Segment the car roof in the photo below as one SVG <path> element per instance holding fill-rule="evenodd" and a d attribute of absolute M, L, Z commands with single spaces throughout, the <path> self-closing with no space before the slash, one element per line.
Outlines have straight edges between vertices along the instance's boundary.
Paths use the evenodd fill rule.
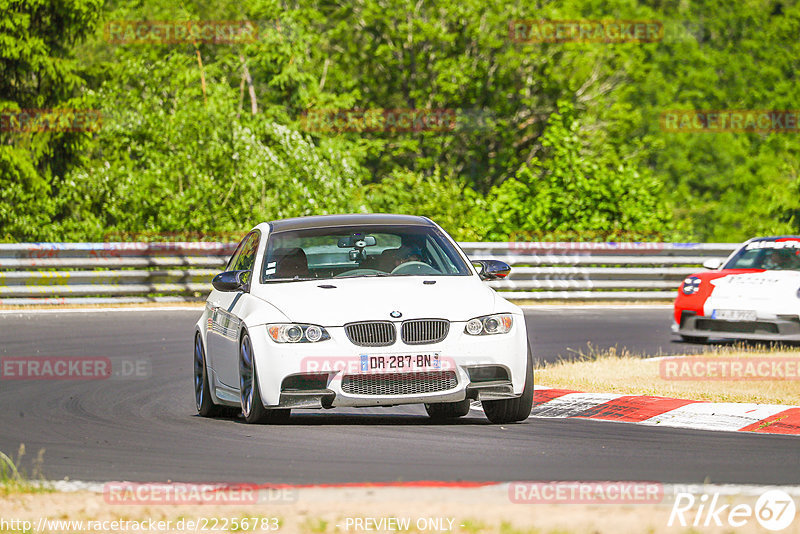
<path fill-rule="evenodd" d="M 782 236 L 758 237 L 752 238 L 745 243 L 748 243 L 758 241 L 776 241 L 786 239 L 795 239 L 800 240 L 800 235 L 784 235 Z"/>
<path fill-rule="evenodd" d="M 344 214 L 342 215 L 325 215 L 291 218 L 273 221 L 269 223 L 273 232 L 298 230 L 311 228 L 374 225 L 397 225 L 434 227 L 434 223 L 426 217 L 409 215 L 387 214 Z"/>

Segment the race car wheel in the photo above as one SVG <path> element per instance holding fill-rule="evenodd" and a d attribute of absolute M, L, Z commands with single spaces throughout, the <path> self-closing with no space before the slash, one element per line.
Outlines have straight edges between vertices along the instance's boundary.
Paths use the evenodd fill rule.
<path fill-rule="evenodd" d="M 253 355 L 253 349 L 249 335 L 246 331 L 241 338 L 239 354 L 240 390 L 242 413 L 247 423 L 274 423 L 287 420 L 290 415 L 290 409 L 269 409 L 265 408 L 261 399 L 258 384 L 258 376 Z"/>
<path fill-rule="evenodd" d="M 482 401 L 482 406 L 486 415 L 490 422 L 497 424 L 525 421 L 528 418 L 532 410 L 534 391 L 534 382 L 533 361 L 530 346 L 528 348 L 526 374 L 525 386 L 521 396 L 516 398 L 499 400 Z"/>
<path fill-rule="evenodd" d="M 466 399 L 462 401 L 449 403 L 441 403 L 425 404 L 425 409 L 430 418 L 438 421 L 458 418 L 467 415 L 470 409 L 470 399 Z"/>
<path fill-rule="evenodd" d="M 708 338 L 706 337 L 694 336 L 690 336 L 680 335 L 681 340 L 688 343 L 704 344 L 708 342 Z"/>
<path fill-rule="evenodd" d="M 194 380 L 196 407 L 199 414 L 204 417 L 212 417 L 220 415 L 224 413 L 223 407 L 215 404 L 211 397 L 206 364 L 205 353 L 200 334 L 195 336 L 194 353 Z"/>

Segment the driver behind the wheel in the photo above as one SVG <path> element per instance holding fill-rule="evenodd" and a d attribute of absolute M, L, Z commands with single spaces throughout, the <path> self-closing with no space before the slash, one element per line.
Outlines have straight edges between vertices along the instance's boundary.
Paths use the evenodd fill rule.
<path fill-rule="evenodd" d="M 762 262 L 762 268 L 770 270 L 790 270 L 800 268 L 800 261 L 797 259 L 795 251 L 785 249 L 781 250 L 770 250 Z"/>
<path fill-rule="evenodd" d="M 424 262 L 422 252 L 416 247 L 412 245 L 402 245 L 397 251 L 394 261 L 393 268 L 396 268 L 402 264 L 414 261 L 419 262 Z"/>

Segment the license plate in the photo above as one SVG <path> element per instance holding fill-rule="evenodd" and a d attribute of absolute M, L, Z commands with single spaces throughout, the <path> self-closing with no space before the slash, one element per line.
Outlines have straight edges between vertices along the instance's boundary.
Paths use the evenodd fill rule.
<path fill-rule="evenodd" d="M 442 362 L 440 353 L 435 352 L 431 353 L 419 353 L 388 355 L 360 355 L 360 371 L 363 373 L 376 372 L 405 372 L 442 370 Z"/>
<path fill-rule="evenodd" d="M 714 311 L 711 318 L 732 321 L 756 321 L 756 312 L 751 310 L 728 310 L 723 309 Z"/>

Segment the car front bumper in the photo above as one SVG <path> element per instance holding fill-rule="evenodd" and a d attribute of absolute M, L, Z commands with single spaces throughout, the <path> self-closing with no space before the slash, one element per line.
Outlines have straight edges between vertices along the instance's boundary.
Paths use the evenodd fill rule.
<path fill-rule="evenodd" d="M 717 338 L 774 341 L 800 341 L 800 317 L 791 315 L 768 317 L 757 317 L 755 321 L 736 321 L 717 319 L 705 316 L 696 315 L 691 312 L 682 312 L 680 324 L 673 324 L 673 331 L 681 336 L 705 338 Z"/>
<path fill-rule="evenodd" d="M 452 322 L 447 336 L 442 342 L 428 345 L 406 345 L 399 340 L 394 345 L 383 347 L 355 346 L 346 336 L 343 328 L 326 328 L 332 339 L 316 343 L 278 344 L 268 338 L 265 326 L 251 329 L 261 396 L 265 406 L 272 408 L 368 407 L 423 403 L 456 402 L 469 398 L 476 400 L 493 400 L 517 397 L 523 393 L 527 366 L 527 337 L 522 317 L 515 317 L 515 324 L 508 334 L 473 336 L 464 333 L 464 322 Z M 361 356 L 428 355 L 439 354 L 442 364 L 441 369 L 418 371 L 374 372 L 364 373 L 358 369 Z"/>

